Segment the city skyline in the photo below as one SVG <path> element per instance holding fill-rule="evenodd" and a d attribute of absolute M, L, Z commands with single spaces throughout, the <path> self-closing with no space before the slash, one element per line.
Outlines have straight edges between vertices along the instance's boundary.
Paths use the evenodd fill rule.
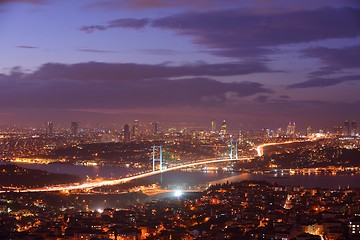
<path fill-rule="evenodd" d="M 360 122 L 360 98 L 358 94 L 360 75 L 359 55 L 360 43 L 360 4 L 353 1 L 303 1 L 299 3 L 278 0 L 268 1 L 208 1 L 147 1 L 143 0 L 129 1 L 80 1 L 72 2 L 49 0 L 17 0 L 13 1 L 0 1 L 1 25 L 0 51 L 4 60 L 0 66 L 0 86 L 3 91 L 0 97 L 0 124 L 43 124 L 47 121 L 65 124 L 76 120 L 83 125 L 105 123 L 133 123 L 135 118 L 143 122 L 194 122 L 208 126 L 211 119 L 216 119 L 219 127 L 223 118 L 236 128 L 251 129 L 285 127 L 291 120 L 304 129 L 310 124 L 314 129 L 344 124 L 345 120 Z"/>

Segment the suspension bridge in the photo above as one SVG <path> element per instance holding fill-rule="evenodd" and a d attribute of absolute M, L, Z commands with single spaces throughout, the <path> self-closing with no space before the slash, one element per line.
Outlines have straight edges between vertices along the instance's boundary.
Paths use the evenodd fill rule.
<path fill-rule="evenodd" d="M 162 146 L 153 146 L 152 151 L 152 170 L 148 170 L 147 172 L 143 172 L 129 177 L 124 177 L 117 179 L 96 181 L 94 182 L 76 183 L 63 185 L 59 185 L 49 186 L 38 188 L 29 188 L 12 190 L 10 191 L 17 192 L 46 192 L 69 191 L 74 190 L 89 189 L 106 186 L 111 186 L 120 184 L 134 180 L 152 176 L 166 172 L 202 165 L 208 164 L 225 162 L 234 161 L 249 161 L 254 157 L 238 157 L 238 142 L 235 140 L 231 140 L 229 146 L 229 155 L 221 158 L 217 158 L 203 159 L 172 166 L 170 167 L 163 167 L 163 150 Z M 263 154 L 263 148 L 266 146 L 281 144 L 286 144 L 284 143 L 268 143 L 259 145 L 256 149 L 259 156 Z M 157 161 L 159 164 L 158 168 L 156 165 Z M 0 191 L 0 192 L 8 192 L 6 191 Z M 293 143 L 291 142 L 285 142 L 288 143 Z"/>

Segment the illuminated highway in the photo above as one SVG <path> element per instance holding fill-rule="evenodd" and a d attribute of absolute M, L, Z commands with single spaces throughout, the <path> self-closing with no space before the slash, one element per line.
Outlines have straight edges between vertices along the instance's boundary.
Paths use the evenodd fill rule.
<path fill-rule="evenodd" d="M 200 161 L 172 167 L 161 170 L 151 171 L 139 174 L 139 175 L 112 180 L 107 180 L 101 181 L 67 185 L 55 186 L 46 187 L 42 188 L 24 189 L 20 189 L 14 190 L 17 192 L 46 192 L 63 191 L 67 191 L 85 189 L 89 189 L 98 187 L 116 185 L 137 179 L 143 178 L 155 175 L 162 173 L 176 170 L 184 168 L 192 167 L 200 165 L 207 164 L 223 162 L 231 161 L 250 160 L 250 157 L 243 157 L 236 159 L 227 158 L 217 159 L 208 159 Z"/>
<path fill-rule="evenodd" d="M 259 157 L 263 156 L 264 153 L 263 148 L 269 146 L 281 145 L 295 143 L 299 142 L 312 141 L 310 140 L 298 140 L 294 141 L 289 141 L 277 143 L 265 143 L 260 145 L 255 148 Z M 315 140 L 317 139 L 312 139 Z"/>

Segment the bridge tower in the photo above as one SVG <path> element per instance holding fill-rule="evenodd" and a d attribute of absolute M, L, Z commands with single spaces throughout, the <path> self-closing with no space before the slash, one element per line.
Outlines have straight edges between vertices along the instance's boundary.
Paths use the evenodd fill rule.
<path fill-rule="evenodd" d="M 162 146 L 153 146 L 153 158 L 152 156 L 153 164 L 153 171 L 155 171 L 155 163 L 157 160 L 160 164 L 160 170 L 161 172 L 163 168 L 162 167 L 163 161 Z M 156 154 L 157 153 L 159 154 Z"/>
<path fill-rule="evenodd" d="M 230 154 L 230 159 L 234 159 L 238 160 L 238 141 L 233 139 L 231 139 L 230 142 L 230 152 L 229 156 Z"/>

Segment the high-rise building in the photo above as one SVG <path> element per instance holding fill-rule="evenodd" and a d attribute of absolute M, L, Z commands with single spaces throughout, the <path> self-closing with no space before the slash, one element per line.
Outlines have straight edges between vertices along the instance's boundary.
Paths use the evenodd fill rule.
<path fill-rule="evenodd" d="M 128 124 L 125 124 L 123 128 L 124 137 L 124 141 L 127 142 L 131 141 L 130 140 L 131 135 L 130 132 L 130 128 Z"/>
<path fill-rule="evenodd" d="M 140 121 L 136 120 L 135 119 L 134 124 L 132 128 L 132 136 L 138 136 L 139 132 L 139 122 Z"/>
<path fill-rule="evenodd" d="M 346 136 L 350 136 L 351 134 L 350 123 L 347 119 L 344 123 L 344 135 Z"/>
<path fill-rule="evenodd" d="M 271 135 L 271 130 L 268 128 L 263 128 L 262 130 L 262 134 L 264 138 L 269 138 Z"/>
<path fill-rule="evenodd" d="M 213 120 L 211 122 L 211 133 L 215 133 L 216 131 L 216 122 L 217 121 Z"/>
<path fill-rule="evenodd" d="M 154 122 L 152 123 L 153 127 L 153 134 L 156 135 L 158 134 L 159 128 L 158 130 L 159 124 L 158 122 Z"/>
<path fill-rule="evenodd" d="M 288 127 L 287 125 L 287 130 L 286 135 L 289 136 L 294 136 L 296 132 L 296 126 L 295 122 L 289 122 Z"/>
<path fill-rule="evenodd" d="M 340 125 L 337 125 L 333 127 L 333 131 L 335 135 L 339 136 L 344 135 L 344 126 Z"/>
<path fill-rule="evenodd" d="M 310 126 L 308 126 L 306 132 L 307 136 L 310 136 L 312 133 L 312 127 Z"/>
<path fill-rule="evenodd" d="M 46 124 L 46 133 L 50 135 L 53 134 L 53 122 L 49 121 L 47 121 Z"/>
<path fill-rule="evenodd" d="M 351 124 L 351 128 L 350 132 L 351 136 L 356 136 L 357 134 L 358 128 L 357 130 L 357 125 L 356 121 L 352 121 Z"/>
<path fill-rule="evenodd" d="M 77 135 L 78 129 L 78 122 L 71 122 L 71 133 L 75 135 L 76 133 Z"/>
<path fill-rule="evenodd" d="M 221 128 L 221 132 L 220 130 L 221 135 L 226 135 L 227 131 L 227 125 L 225 119 L 222 123 Z"/>

